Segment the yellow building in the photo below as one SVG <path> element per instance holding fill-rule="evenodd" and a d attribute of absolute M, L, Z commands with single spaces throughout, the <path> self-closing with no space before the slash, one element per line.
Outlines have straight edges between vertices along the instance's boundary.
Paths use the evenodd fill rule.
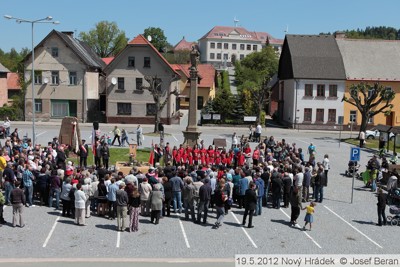
<path fill-rule="evenodd" d="M 215 98 L 215 79 L 216 71 L 214 67 L 210 64 L 200 64 L 196 67 L 198 67 L 199 82 L 198 83 L 198 105 L 197 109 L 200 110 L 204 107 L 208 100 Z M 189 69 L 191 65 L 187 64 L 176 64 L 172 67 L 181 75 L 181 79 L 177 86 L 180 92 L 179 100 L 179 107 L 182 109 L 188 109 L 189 105 L 189 98 L 190 82 L 189 77 L 190 79 Z"/>
<path fill-rule="evenodd" d="M 345 97 L 351 99 L 349 92 L 351 85 L 358 84 L 363 82 L 371 85 L 378 83 L 386 88 L 391 88 L 395 93 L 395 97 L 392 101 L 393 109 L 389 115 L 379 113 L 369 120 L 367 128 L 380 124 L 392 126 L 400 126 L 400 41 L 377 40 L 363 39 L 357 39 L 335 38 L 342 56 L 346 74 Z M 361 115 L 357 108 L 349 103 L 343 101 L 344 117 L 344 125 L 349 125 L 353 120 L 355 128 L 361 125 Z M 382 103 L 377 109 L 383 105 Z"/>

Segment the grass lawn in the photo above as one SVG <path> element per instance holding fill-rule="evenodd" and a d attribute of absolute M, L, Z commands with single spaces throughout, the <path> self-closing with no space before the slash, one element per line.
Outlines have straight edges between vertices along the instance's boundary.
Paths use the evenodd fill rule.
<path fill-rule="evenodd" d="M 379 140 L 377 139 L 366 139 L 365 147 L 367 148 L 379 150 Z M 341 141 L 357 146 L 359 146 L 359 140 L 357 139 L 351 138 L 348 139 L 342 139 Z M 389 150 L 393 150 L 393 145 L 394 141 L 389 141 Z M 399 148 L 400 150 L 400 146 L 396 146 L 396 150 L 397 152 Z"/>
<path fill-rule="evenodd" d="M 109 148 L 110 154 L 110 165 L 115 165 L 115 162 L 119 161 L 128 162 L 129 160 L 129 148 L 117 148 L 111 147 Z M 149 149 L 137 149 L 137 155 L 136 159 L 140 162 L 148 162 L 150 154 L 150 153 Z M 67 161 L 72 161 L 75 165 L 79 165 L 79 158 L 75 154 L 71 153 L 69 159 L 68 157 Z M 94 163 L 94 158 L 90 147 L 89 149 L 89 155 L 87 161 L 88 166 L 93 165 Z"/>

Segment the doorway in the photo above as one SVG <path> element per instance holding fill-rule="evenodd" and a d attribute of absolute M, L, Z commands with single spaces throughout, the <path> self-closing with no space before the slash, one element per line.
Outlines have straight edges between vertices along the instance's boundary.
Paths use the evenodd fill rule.
<path fill-rule="evenodd" d="M 386 116 L 386 125 L 390 126 L 394 126 L 393 124 L 394 112 L 390 112 L 390 114 Z"/>

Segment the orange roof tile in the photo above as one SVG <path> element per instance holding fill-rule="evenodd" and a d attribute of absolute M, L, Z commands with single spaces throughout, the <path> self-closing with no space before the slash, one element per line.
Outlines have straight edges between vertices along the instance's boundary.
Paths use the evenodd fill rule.
<path fill-rule="evenodd" d="M 111 61 L 115 58 L 113 57 L 108 57 L 106 58 L 102 58 L 103 61 L 107 66 L 110 62 L 111 64 Z"/>
<path fill-rule="evenodd" d="M 191 50 L 193 45 L 195 45 L 195 42 L 189 42 L 185 40 L 185 37 L 184 37 L 174 46 L 173 50 L 175 51 L 180 50 Z"/>
<path fill-rule="evenodd" d="M 137 36 L 128 43 L 128 45 L 145 45 L 150 46 L 153 50 L 171 69 L 176 75 L 180 76 L 172 66 L 162 55 L 144 36 L 140 34 Z"/>
<path fill-rule="evenodd" d="M 215 81 L 215 68 L 210 64 L 200 64 L 197 66 L 198 70 L 198 74 L 201 79 L 199 84 L 199 87 L 211 87 L 214 85 Z M 180 66 L 182 71 L 184 72 L 187 77 L 191 77 L 189 75 L 189 69 L 191 65 L 189 64 L 181 64 Z"/>
<path fill-rule="evenodd" d="M 21 87 L 19 83 L 19 75 L 16 73 L 7 73 L 7 89 L 21 89 Z"/>

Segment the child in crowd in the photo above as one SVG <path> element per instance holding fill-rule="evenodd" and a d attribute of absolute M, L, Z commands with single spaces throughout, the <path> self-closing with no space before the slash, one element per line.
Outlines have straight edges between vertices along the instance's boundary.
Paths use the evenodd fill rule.
<path fill-rule="evenodd" d="M 306 210 L 306 215 L 304 221 L 305 221 L 305 225 L 303 226 L 303 230 L 307 230 L 306 229 L 307 224 L 310 224 L 309 229 L 311 232 L 313 220 L 313 215 L 315 211 L 314 207 L 317 205 L 313 202 L 312 202 L 305 208 L 302 209 L 305 210 Z"/>

